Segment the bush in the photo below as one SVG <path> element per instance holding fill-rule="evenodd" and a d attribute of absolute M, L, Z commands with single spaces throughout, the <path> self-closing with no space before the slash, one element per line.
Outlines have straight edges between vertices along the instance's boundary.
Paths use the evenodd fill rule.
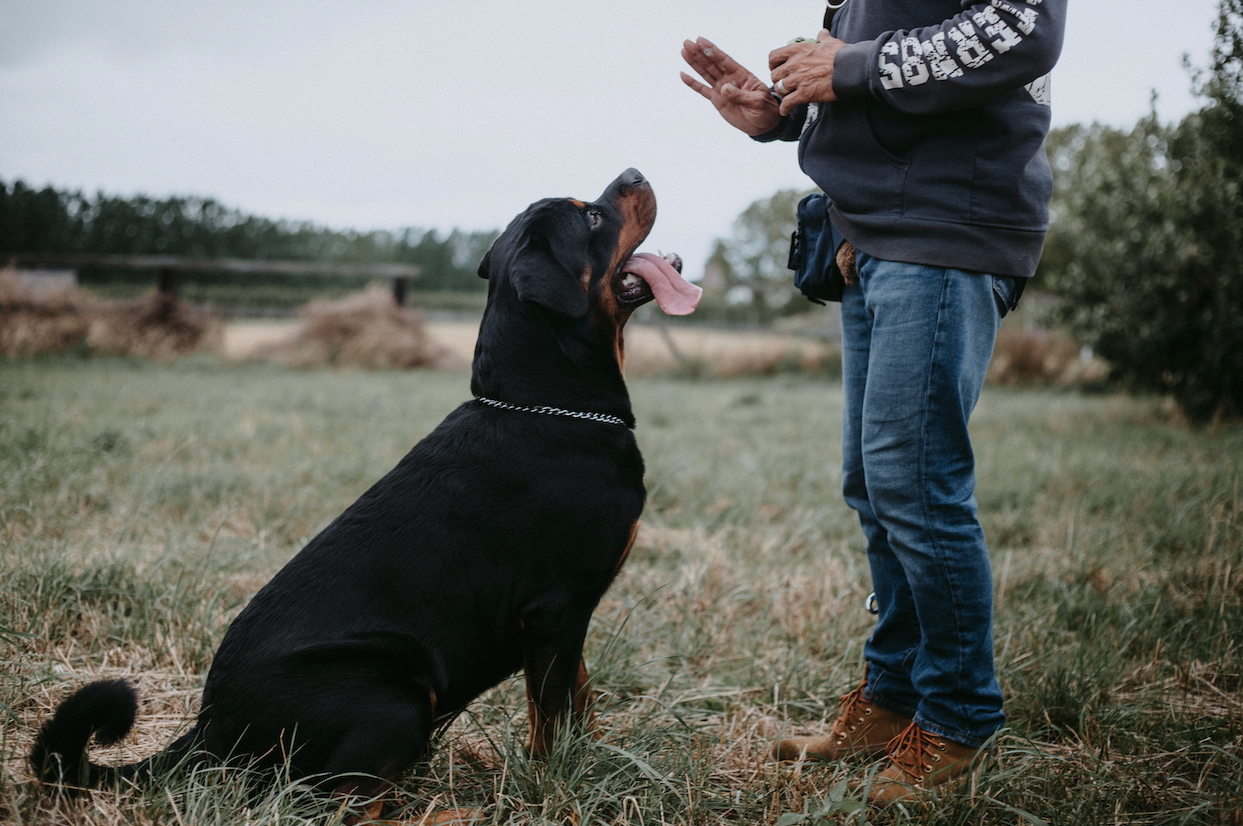
<path fill-rule="evenodd" d="M 1052 217 L 1045 267 L 1046 283 L 1064 298 L 1058 315 L 1078 338 L 1111 364 L 1113 376 L 1134 388 L 1169 393 L 1191 422 L 1243 415 L 1243 261 L 1237 252 L 1243 248 L 1243 88 L 1240 82 L 1242 62 L 1243 0 L 1222 0 L 1212 71 L 1199 88 L 1207 107 L 1173 126 L 1161 125 L 1153 114 L 1128 131 L 1099 126 L 1073 126 L 1053 133 L 1047 146 L 1056 173 Z"/>

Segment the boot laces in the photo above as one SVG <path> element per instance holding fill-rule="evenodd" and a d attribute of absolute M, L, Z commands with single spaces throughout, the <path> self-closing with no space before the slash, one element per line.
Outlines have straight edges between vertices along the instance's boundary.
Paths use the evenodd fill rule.
<path fill-rule="evenodd" d="M 865 722 L 865 718 L 872 713 L 872 706 L 864 696 L 865 684 L 860 684 L 858 687 L 839 698 L 839 706 L 841 710 L 834 726 L 834 733 L 840 738 L 855 730 L 857 726 Z"/>
<path fill-rule="evenodd" d="M 909 776 L 917 780 L 933 772 L 934 764 L 940 762 L 942 753 L 946 748 L 945 743 L 926 732 L 916 724 L 912 723 L 889 743 L 887 750 L 889 759 Z"/>

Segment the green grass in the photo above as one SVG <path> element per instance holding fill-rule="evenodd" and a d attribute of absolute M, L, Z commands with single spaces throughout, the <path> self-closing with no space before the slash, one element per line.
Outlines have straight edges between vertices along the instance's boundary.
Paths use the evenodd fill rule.
<path fill-rule="evenodd" d="M 66 692 L 90 678 L 130 676 L 144 699 L 136 732 L 98 759 L 134 761 L 159 749 L 192 716 L 204 675 L 229 620 L 272 573 L 469 393 L 465 373 L 296 371 L 260 364 L 233 366 L 198 357 L 170 365 L 120 360 L 53 359 L 0 364 L 0 823 L 334 823 L 349 813 L 292 782 L 249 783 L 245 770 L 182 772 L 144 790 L 107 790 L 63 800 L 31 784 L 23 756 L 39 723 Z M 861 606 L 870 587 L 858 524 L 840 499 L 839 384 L 779 375 L 734 381 L 647 379 L 631 383 L 650 490 L 643 530 L 622 575 L 598 610 L 585 651 L 600 696 L 600 739 L 567 731 L 546 763 L 531 762 L 523 750 L 525 703 L 520 677 L 506 682 L 469 709 L 401 788 L 396 803 L 417 816 L 431 803 L 482 808 L 488 823 L 754 824 L 842 822 L 839 782 L 867 772 L 860 764 L 775 766 L 764 755 L 783 730 L 822 731 L 834 715 L 837 696 L 857 682 L 869 618 Z M 988 772 L 931 808 L 867 814 L 871 823 L 1243 823 L 1243 519 L 1239 507 L 1243 427 L 1189 430 L 1153 400 L 988 388 L 974 418 L 981 518 L 992 546 L 997 597 L 996 644 L 1009 719 Z"/>

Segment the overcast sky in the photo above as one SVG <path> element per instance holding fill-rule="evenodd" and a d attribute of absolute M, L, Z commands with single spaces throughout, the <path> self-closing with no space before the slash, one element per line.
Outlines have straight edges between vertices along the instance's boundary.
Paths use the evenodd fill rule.
<path fill-rule="evenodd" d="M 679 80 L 681 41 L 705 35 L 764 78 L 768 52 L 796 35 L 815 36 L 824 7 L 822 0 L 453 0 L 226 1 L 222 0 L 0 0 L 0 180 L 126 195 L 203 195 L 267 217 L 310 220 L 337 228 L 499 228 L 531 201 L 550 196 L 593 198 L 624 168 L 634 165 L 653 182 L 661 213 L 646 249 L 681 252 L 690 276 L 698 277 L 713 238 L 728 234 L 732 220 L 750 203 L 781 188 L 811 186 L 797 168 L 794 144 L 758 145 L 731 129 Z M 1072 0 L 1065 49 L 1052 81 L 1054 125 L 1096 121 L 1129 127 L 1149 110 L 1153 89 L 1162 119 L 1177 119 L 1196 106 L 1181 56 L 1204 66 L 1211 46 L 1217 0 Z"/>

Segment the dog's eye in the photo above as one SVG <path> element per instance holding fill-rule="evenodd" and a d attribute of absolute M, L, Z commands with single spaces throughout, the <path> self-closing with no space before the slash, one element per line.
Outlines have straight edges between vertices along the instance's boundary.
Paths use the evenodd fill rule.
<path fill-rule="evenodd" d="M 602 213 L 596 210 L 588 210 L 586 214 L 589 222 L 589 227 L 593 229 L 600 225 L 602 221 Z"/>

